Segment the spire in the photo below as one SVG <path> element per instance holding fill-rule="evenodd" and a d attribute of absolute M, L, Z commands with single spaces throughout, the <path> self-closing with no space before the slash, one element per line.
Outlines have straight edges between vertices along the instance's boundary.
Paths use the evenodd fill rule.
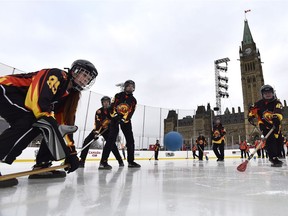
<path fill-rule="evenodd" d="M 244 29 L 243 40 L 242 44 L 245 45 L 251 44 L 254 43 L 253 39 L 248 23 L 247 19 L 245 19 L 244 22 Z"/>
<path fill-rule="evenodd" d="M 209 111 L 211 111 L 211 106 L 209 102 L 207 105 L 207 111 L 211 112 Z"/>

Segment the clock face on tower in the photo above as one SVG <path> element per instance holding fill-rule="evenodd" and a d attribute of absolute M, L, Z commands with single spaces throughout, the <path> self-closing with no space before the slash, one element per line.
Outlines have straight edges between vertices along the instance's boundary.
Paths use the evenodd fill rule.
<path fill-rule="evenodd" d="M 245 52 L 246 55 L 250 55 L 252 51 L 252 49 L 251 48 L 247 48 L 246 47 Z"/>

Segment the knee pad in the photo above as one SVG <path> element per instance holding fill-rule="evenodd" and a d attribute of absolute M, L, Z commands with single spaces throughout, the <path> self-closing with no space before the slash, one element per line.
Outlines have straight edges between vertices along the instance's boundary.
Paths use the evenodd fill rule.
<path fill-rule="evenodd" d="M 41 117 L 38 121 L 33 124 L 33 127 L 39 128 L 42 132 L 43 138 L 50 152 L 54 158 L 55 160 L 59 160 L 63 159 L 68 155 L 69 155 L 68 149 L 64 140 L 59 130 L 57 121 L 52 117 L 48 117 L 44 116 L 46 117 Z"/>

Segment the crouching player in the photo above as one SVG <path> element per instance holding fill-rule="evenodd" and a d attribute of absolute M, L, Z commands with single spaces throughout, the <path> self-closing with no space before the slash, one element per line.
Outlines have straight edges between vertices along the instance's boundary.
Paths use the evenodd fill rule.
<path fill-rule="evenodd" d="M 42 133 L 44 138 L 40 146 L 33 169 L 39 169 L 51 166 L 53 160 L 65 159 L 65 163 L 70 165 L 66 171 L 72 172 L 78 168 L 79 162 L 72 137 L 65 136 L 66 144 L 59 129 L 58 124 L 74 125 L 76 110 L 81 91 L 90 87 L 94 82 L 98 73 L 95 67 L 91 62 L 84 60 L 75 60 L 68 72 L 56 68 L 46 69 L 31 73 L 11 75 L 0 77 L 0 114 L 11 126 L 0 135 L 0 160 L 4 163 L 11 164 L 22 152 L 35 137 Z M 31 176 L 31 178 L 35 177 L 46 178 L 57 177 L 66 175 L 65 171 L 52 171 L 41 175 Z M 7 180 L 0 181 L 0 187 L 7 187 L 19 184 L 16 178 Z"/>

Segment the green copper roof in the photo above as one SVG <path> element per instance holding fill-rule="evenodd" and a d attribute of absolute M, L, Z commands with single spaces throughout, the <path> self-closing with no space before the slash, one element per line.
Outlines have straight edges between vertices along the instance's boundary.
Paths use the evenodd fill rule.
<path fill-rule="evenodd" d="M 251 35 L 250 29 L 248 23 L 248 22 L 246 19 L 244 22 L 244 28 L 243 41 L 243 45 L 252 44 L 253 42 L 252 33 Z"/>

